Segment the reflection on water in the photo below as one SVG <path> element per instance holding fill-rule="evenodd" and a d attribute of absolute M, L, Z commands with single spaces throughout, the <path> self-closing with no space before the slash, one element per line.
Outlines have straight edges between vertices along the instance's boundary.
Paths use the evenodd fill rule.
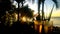
<path fill-rule="evenodd" d="M 53 21 L 53 26 L 57 26 L 60 27 L 60 18 L 56 17 L 52 18 L 51 17 L 51 21 Z"/>

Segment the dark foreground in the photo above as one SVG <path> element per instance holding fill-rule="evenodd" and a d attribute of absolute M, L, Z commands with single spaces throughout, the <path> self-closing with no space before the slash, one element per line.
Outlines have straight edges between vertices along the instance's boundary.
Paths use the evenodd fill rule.
<path fill-rule="evenodd" d="M 15 23 L 11 26 L 7 25 L 6 27 L 3 23 L 0 23 L 0 34 L 60 34 L 60 32 L 59 28 L 55 27 L 57 28 L 53 27 L 54 28 L 52 32 L 44 33 L 42 30 L 42 33 L 40 33 L 33 28 L 31 28 L 31 25 L 34 25 L 32 24 L 28 25 L 28 24 L 17 23 L 18 22 Z"/>

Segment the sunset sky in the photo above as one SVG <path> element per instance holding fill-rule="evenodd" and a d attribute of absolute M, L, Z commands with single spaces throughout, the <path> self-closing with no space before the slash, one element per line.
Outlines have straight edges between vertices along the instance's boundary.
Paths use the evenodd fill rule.
<path fill-rule="evenodd" d="M 56 7 L 55 3 L 51 0 L 45 0 L 44 7 L 44 11 L 46 16 L 49 16 L 49 12 L 50 13 L 53 6 L 54 4 L 53 14 L 52 12 L 52 17 L 60 17 L 60 8 L 59 10 L 60 6 L 57 10 Z M 26 0 L 26 3 L 23 5 L 27 5 L 28 3 L 29 8 L 30 8 L 35 11 L 36 14 L 38 12 L 37 9 L 38 11 L 37 6 L 38 8 L 37 4 L 37 0 L 35 0 L 35 2 L 36 3 L 32 4 L 33 3 Z M 15 7 L 19 7 L 16 5 L 18 5 L 16 1 L 15 0 L 13 4 L 17 6 Z M 56 1 L 58 1 L 58 5 L 60 5 L 60 1 L 58 0 Z M 42 10 L 41 7 L 40 10 Z M 42 8 L 42 5 L 41 6 Z"/>
<path fill-rule="evenodd" d="M 56 10 L 56 11 L 52 13 L 52 17 L 60 17 L 60 10 Z"/>
<path fill-rule="evenodd" d="M 60 0 L 57 0 L 58 4 L 58 8 L 59 7 L 57 10 L 56 7 L 55 3 L 51 0 L 45 0 L 44 7 L 45 16 L 47 16 L 48 18 L 50 11 L 51 13 L 51 10 L 54 4 L 54 7 L 53 12 L 51 17 L 60 17 L 60 4 Z M 35 15 L 38 11 L 37 12 L 38 8 L 37 10 L 38 7 L 37 4 L 37 0 L 35 0 L 35 2 L 36 3 L 32 4 L 33 3 L 26 0 L 26 4 L 25 2 L 24 6 L 28 4 L 29 8 L 35 11 Z M 60 19 L 59 21 L 60 18 L 56 19 L 55 18 L 50 21 L 53 21 L 53 25 L 55 26 L 59 26 L 60 28 Z M 18 4 L 15 0 L 13 4 L 14 6 L 15 4 L 17 9 L 18 5 Z M 42 4 L 40 9 L 41 11 L 42 9 Z"/>

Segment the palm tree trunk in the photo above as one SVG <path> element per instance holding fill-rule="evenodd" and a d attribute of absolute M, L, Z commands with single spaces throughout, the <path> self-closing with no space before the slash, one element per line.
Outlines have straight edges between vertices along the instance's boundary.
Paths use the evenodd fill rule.
<path fill-rule="evenodd" d="M 37 20 L 40 20 L 41 22 L 40 13 L 40 4 L 41 4 L 40 0 L 38 0 L 38 13 Z"/>
<path fill-rule="evenodd" d="M 42 3 L 42 20 L 44 20 L 44 0 Z"/>
<path fill-rule="evenodd" d="M 42 0 L 42 22 L 43 20 L 42 25 L 42 33 L 44 33 L 44 0 Z"/>
<path fill-rule="evenodd" d="M 38 1 L 38 13 L 40 16 L 40 5 Z"/>
<path fill-rule="evenodd" d="M 22 2 L 22 8 L 23 6 L 23 0 Z"/>
<path fill-rule="evenodd" d="M 40 0 L 38 0 L 38 13 L 37 20 L 41 21 L 40 14 L 40 4 L 41 4 Z M 37 28 L 39 32 L 39 29 L 40 25 L 38 23 L 37 27 L 38 26 Z"/>
<path fill-rule="evenodd" d="M 48 20 L 49 22 L 53 11 L 54 5 L 53 6 L 50 13 Z"/>
<path fill-rule="evenodd" d="M 19 2 L 18 4 L 18 22 L 19 20 Z"/>

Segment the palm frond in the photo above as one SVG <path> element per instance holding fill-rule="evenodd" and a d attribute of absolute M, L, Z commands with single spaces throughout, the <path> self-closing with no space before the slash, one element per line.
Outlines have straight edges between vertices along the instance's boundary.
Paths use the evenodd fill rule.
<path fill-rule="evenodd" d="M 51 0 L 56 4 L 56 8 L 58 8 L 58 4 L 57 0 Z"/>
<path fill-rule="evenodd" d="M 31 17 L 29 18 L 33 17 L 33 10 L 32 12 L 30 8 L 27 7 L 29 6 L 24 6 L 26 7 L 20 8 L 20 12 L 22 16 Z"/>
<path fill-rule="evenodd" d="M 26 1 L 24 0 L 14 0 L 17 1 L 19 3 L 23 1 Z"/>
<path fill-rule="evenodd" d="M 36 2 L 34 1 L 36 0 L 32 0 L 32 3 Z"/>

